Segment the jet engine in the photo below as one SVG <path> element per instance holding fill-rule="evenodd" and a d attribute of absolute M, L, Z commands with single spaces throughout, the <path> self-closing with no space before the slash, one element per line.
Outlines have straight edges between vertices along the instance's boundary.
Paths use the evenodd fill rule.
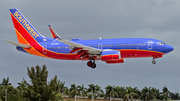
<path fill-rule="evenodd" d="M 110 50 L 106 51 L 103 51 L 101 54 L 101 60 L 104 61 L 113 61 L 120 60 L 121 59 L 121 55 L 120 51 Z"/>

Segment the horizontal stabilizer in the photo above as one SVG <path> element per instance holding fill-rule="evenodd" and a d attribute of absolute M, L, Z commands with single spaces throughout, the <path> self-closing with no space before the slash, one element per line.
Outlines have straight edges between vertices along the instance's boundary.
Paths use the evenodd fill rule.
<path fill-rule="evenodd" d="M 16 46 L 18 46 L 24 48 L 31 48 L 32 46 L 25 44 L 23 44 L 11 41 L 4 39 L 6 41 Z"/>

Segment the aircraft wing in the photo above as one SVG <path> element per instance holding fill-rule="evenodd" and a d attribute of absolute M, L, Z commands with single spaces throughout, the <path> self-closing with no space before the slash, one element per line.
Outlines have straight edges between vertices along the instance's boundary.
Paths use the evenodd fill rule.
<path fill-rule="evenodd" d="M 71 46 L 71 50 L 73 50 L 69 53 L 77 52 L 75 51 L 84 50 L 82 51 L 87 52 L 91 54 L 96 55 L 100 54 L 102 51 L 101 49 L 98 49 L 84 45 L 77 43 L 64 39 L 61 38 L 55 31 L 52 27 L 51 25 L 48 25 L 53 37 L 54 38 L 55 38 L 59 41 L 70 46 Z M 83 55 L 83 52 L 82 53 Z"/>
<path fill-rule="evenodd" d="M 88 53 L 96 55 L 97 54 L 99 54 L 103 51 L 101 49 L 97 49 L 92 47 L 87 46 L 77 43 L 64 39 L 58 39 L 58 41 L 59 41 L 70 46 L 74 48 L 74 49 L 77 48 L 84 50 L 88 50 Z"/>

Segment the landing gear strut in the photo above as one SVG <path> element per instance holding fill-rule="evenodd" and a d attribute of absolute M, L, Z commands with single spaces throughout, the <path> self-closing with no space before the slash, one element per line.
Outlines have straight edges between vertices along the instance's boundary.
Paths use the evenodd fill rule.
<path fill-rule="evenodd" d="M 91 59 L 90 59 L 91 60 L 87 62 L 87 65 L 90 67 L 94 69 L 95 68 L 96 68 L 95 60 L 93 58 L 93 63 Z"/>
<path fill-rule="evenodd" d="M 156 64 L 156 62 L 153 58 L 152 64 Z"/>

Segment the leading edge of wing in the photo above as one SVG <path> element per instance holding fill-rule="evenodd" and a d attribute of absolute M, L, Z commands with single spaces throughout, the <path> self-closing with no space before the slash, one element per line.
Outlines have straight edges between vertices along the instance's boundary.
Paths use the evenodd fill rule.
<path fill-rule="evenodd" d="M 103 51 L 100 49 L 98 49 L 84 45 L 77 43 L 64 39 L 61 38 L 55 31 L 51 26 L 52 25 L 48 25 L 51 32 L 54 38 L 57 38 L 57 40 L 72 47 L 75 48 L 82 48 L 82 50 L 88 50 L 88 53 L 95 54 L 99 54 Z"/>
<path fill-rule="evenodd" d="M 81 50 L 88 50 L 88 53 L 95 54 L 99 54 L 103 51 L 100 49 L 98 49 L 87 46 L 77 43 L 64 39 L 58 39 L 58 41 L 59 41 L 70 46 L 77 48 L 84 48 Z"/>

